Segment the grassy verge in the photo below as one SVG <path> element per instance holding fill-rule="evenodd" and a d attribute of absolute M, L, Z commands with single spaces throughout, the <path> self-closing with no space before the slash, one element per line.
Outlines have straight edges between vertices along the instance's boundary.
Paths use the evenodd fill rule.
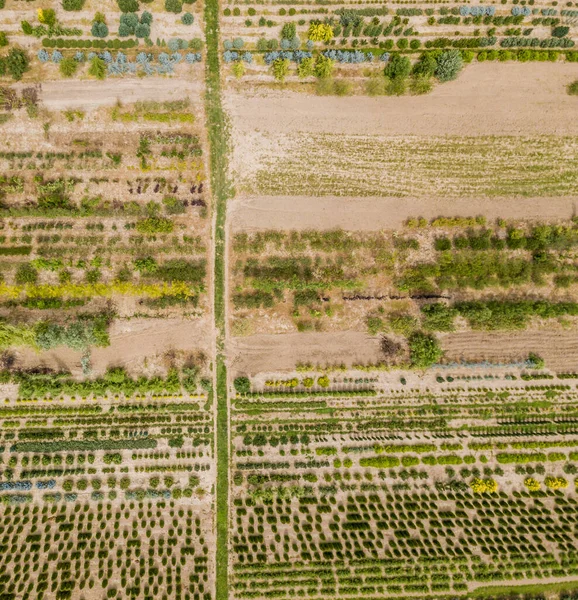
<path fill-rule="evenodd" d="M 205 5 L 206 45 L 207 45 L 206 92 L 205 100 L 210 151 L 211 184 L 216 213 L 214 280 L 214 310 L 217 333 L 216 381 L 217 419 L 217 475 L 216 498 L 217 526 L 216 575 L 216 600 L 228 600 L 228 495 L 229 473 L 229 421 L 227 399 L 227 376 L 224 356 L 225 324 L 225 233 L 226 203 L 232 192 L 227 176 L 227 160 L 228 144 L 227 125 L 221 102 L 220 90 L 218 0 L 206 0 Z"/>
<path fill-rule="evenodd" d="M 578 588 L 578 580 L 555 583 L 542 583 L 522 585 L 500 586 L 500 585 L 480 587 L 471 592 L 471 597 L 484 597 L 498 595 L 502 596 L 508 594 L 528 594 L 551 593 L 558 593 L 569 590 L 573 590 Z"/>

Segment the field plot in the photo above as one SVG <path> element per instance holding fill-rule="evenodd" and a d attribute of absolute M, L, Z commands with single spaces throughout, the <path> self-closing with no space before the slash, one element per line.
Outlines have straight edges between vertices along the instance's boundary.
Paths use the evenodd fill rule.
<path fill-rule="evenodd" d="M 214 545 L 211 493 L 214 483 L 212 404 L 193 372 L 173 370 L 165 377 L 131 379 L 122 369 L 110 369 L 104 377 L 80 383 L 65 376 L 3 373 L 3 391 L 11 396 L 0 410 L 2 433 L 2 471 L 0 514 L 2 521 L 1 593 L 7 598 L 28 597 L 70 598 L 185 598 L 206 600 L 213 597 L 214 561 L 210 550 Z"/>
<path fill-rule="evenodd" d="M 382 3 L 357 3 L 330 1 L 322 3 L 238 2 L 231 0 L 223 10 L 222 29 L 222 54 L 228 86 L 245 90 L 252 86 L 265 90 L 275 85 L 289 85 L 293 90 L 312 91 L 323 96 L 360 94 L 374 96 L 382 95 L 427 94 L 437 85 L 455 79 L 468 63 L 542 62 L 544 67 L 563 62 L 576 62 L 576 11 L 570 3 L 561 8 L 548 2 L 536 2 L 530 6 L 519 6 L 517 0 L 487 6 L 451 3 L 438 7 L 427 1 L 413 3 L 410 8 L 402 2 Z"/>
<path fill-rule="evenodd" d="M 433 384 L 422 381 L 415 387 L 389 381 L 386 391 L 367 373 L 355 381 L 340 373 L 316 380 L 314 371 L 297 373 L 297 387 L 288 393 L 285 381 L 270 381 L 264 392 L 242 393 L 232 402 L 233 472 L 231 526 L 232 589 L 234 598 L 292 597 L 297 596 L 348 598 L 423 596 L 431 592 L 452 598 L 489 585 L 562 581 L 576 577 L 577 561 L 574 482 L 577 439 L 575 433 L 576 388 L 573 378 L 525 384 L 515 375 L 495 371 L 478 384 L 473 377 L 446 370 Z"/>

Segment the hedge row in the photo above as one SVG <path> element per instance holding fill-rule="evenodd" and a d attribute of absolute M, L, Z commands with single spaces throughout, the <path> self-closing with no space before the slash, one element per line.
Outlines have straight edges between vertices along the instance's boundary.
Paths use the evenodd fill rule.
<path fill-rule="evenodd" d="M 58 38 L 54 39 L 48 38 L 43 38 L 42 42 L 42 46 L 46 48 L 84 48 L 107 49 L 126 49 L 136 47 L 139 43 L 133 39 L 126 40 L 114 39 L 107 40 L 87 39 L 68 39 Z"/>
<path fill-rule="evenodd" d="M 77 451 L 118 450 L 153 449 L 157 447 L 157 441 L 152 438 L 144 438 L 142 439 L 106 440 L 82 441 L 84 440 L 67 440 L 51 442 L 16 442 L 10 449 L 11 452 L 39 452 L 48 453 L 68 451 L 72 452 Z"/>

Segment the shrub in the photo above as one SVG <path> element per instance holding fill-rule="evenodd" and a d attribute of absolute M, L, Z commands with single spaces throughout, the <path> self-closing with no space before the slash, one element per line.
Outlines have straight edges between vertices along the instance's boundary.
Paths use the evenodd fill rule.
<path fill-rule="evenodd" d="M 5 32 L 4 31 L 0 31 L 0 47 L 4 47 L 8 45 L 8 38 Z"/>
<path fill-rule="evenodd" d="M 105 22 L 100 22 L 96 21 L 92 24 L 91 33 L 94 37 L 101 38 L 107 37 L 109 32 L 108 28 Z"/>
<path fill-rule="evenodd" d="M 334 65 L 334 61 L 322 54 L 319 54 L 316 59 L 314 67 L 314 74 L 321 79 L 327 79 L 331 77 L 333 71 Z"/>
<path fill-rule="evenodd" d="M 409 74 L 411 70 L 411 63 L 409 58 L 395 53 L 390 59 L 384 70 L 384 74 L 388 77 L 393 80 L 406 78 Z"/>
<path fill-rule="evenodd" d="M 549 489 L 554 490 L 563 489 L 568 487 L 568 482 L 564 477 L 560 477 L 549 476 L 545 478 L 545 484 Z"/>
<path fill-rule="evenodd" d="M 312 41 L 316 41 L 329 42 L 333 37 L 333 30 L 330 25 L 326 24 L 316 21 L 315 21 L 310 24 L 308 32 L 308 38 Z"/>
<path fill-rule="evenodd" d="M 313 75 L 314 71 L 314 63 L 313 58 L 305 58 L 298 64 L 297 69 L 298 76 L 301 78 L 305 78 Z"/>
<path fill-rule="evenodd" d="M 276 80 L 283 82 L 285 79 L 289 71 L 289 60 L 287 59 L 278 58 L 272 62 L 271 67 L 273 75 Z"/>
<path fill-rule="evenodd" d="M 107 70 L 107 66 L 104 60 L 96 56 L 92 58 L 88 71 L 89 74 L 97 79 L 101 80 L 105 79 Z"/>
<path fill-rule="evenodd" d="M 194 22 L 194 16 L 189 12 L 187 12 L 183 14 L 181 18 L 181 22 L 185 25 L 192 25 Z"/>
<path fill-rule="evenodd" d="M 569 32 L 570 30 L 568 26 L 557 26 L 552 29 L 552 37 L 561 38 L 565 37 Z"/>
<path fill-rule="evenodd" d="M 436 61 L 437 64 L 435 74 L 440 82 L 444 82 L 454 80 L 462 69 L 463 67 L 463 60 L 459 50 L 449 50 L 440 54 Z"/>
<path fill-rule="evenodd" d="M 567 93 L 571 95 L 578 95 L 578 80 L 573 81 L 575 82 L 570 83 L 567 87 Z"/>
<path fill-rule="evenodd" d="M 76 73 L 78 66 L 78 62 L 74 58 L 70 57 L 66 57 L 60 62 L 59 66 L 59 70 L 61 74 L 65 77 L 72 77 Z"/>
<path fill-rule="evenodd" d="M 281 31 L 281 39 L 292 40 L 296 35 L 296 27 L 295 23 L 290 22 L 284 24 Z"/>
<path fill-rule="evenodd" d="M 176 14 L 181 12 L 182 10 L 182 0 L 165 0 L 165 9 L 169 12 L 175 13 Z"/>
<path fill-rule="evenodd" d="M 536 492 L 540 490 L 541 485 L 539 481 L 531 477 L 529 477 L 524 480 L 524 484 L 528 490 L 532 492 Z"/>
<path fill-rule="evenodd" d="M 496 493 L 498 489 L 498 486 L 496 481 L 492 479 L 487 479 L 483 480 L 479 478 L 475 478 L 470 484 L 470 486 L 473 492 L 479 494 L 487 494 Z"/>
<path fill-rule="evenodd" d="M 121 12 L 126 13 L 135 13 L 140 9 L 138 0 L 117 0 L 118 6 Z"/>
<path fill-rule="evenodd" d="M 38 279 L 38 271 L 28 263 L 24 263 L 19 266 L 16 272 L 15 280 L 18 285 L 35 284 Z"/>
<path fill-rule="evenodd" d="M 69 11 L 79 11 L 83 9 L 86 0 L 62 0 L 62 6 L 64 10 Z"/>
<path fill-rule="evenodd" d="M 20 80 L 25 72 L 29 69 L 29 58 L 25 51 L 19 48 L 12 48 L 5 60 L 6 69 L 10 74 L 14 80 Z"/>
<path fill-rule="evenodd" d="M 439 361 L 442 357 L 443 353 L 435 336 L 420 332 L 416 332 L 411 335 L 408 340 L 410 355 L 411 365 L 418 368 L 426 368 Z"/>

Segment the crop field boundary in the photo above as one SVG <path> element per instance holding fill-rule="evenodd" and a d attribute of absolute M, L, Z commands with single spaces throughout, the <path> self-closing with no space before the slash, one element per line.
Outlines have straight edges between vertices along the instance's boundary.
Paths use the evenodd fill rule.
<path fill-rule="evenodd" d="M 228 596 L 228 511 L 229 461 L 229 421 L 227 391 L 227 372 L 224 353 L 225 329 L 225 271 L 226 239 L 225 228 L 227 199 L 232 195 L 227 176 L 228 143 L 226 119 L 222 106 L 221 97 L 219 55 L 219 0 L 208 0 L 205 4 L 204 14 L 205 18 L 207 54 L 206 77 L 206 109 L 210 151 L 210 166 L 212 194 L 215 204 L 215 214 L 214 297 L 214 315 L 216 331 L 216 401 L 217 405 L 216 438 L 217 471 L 216 494 L 216 600 L 226 600 Z"/>

